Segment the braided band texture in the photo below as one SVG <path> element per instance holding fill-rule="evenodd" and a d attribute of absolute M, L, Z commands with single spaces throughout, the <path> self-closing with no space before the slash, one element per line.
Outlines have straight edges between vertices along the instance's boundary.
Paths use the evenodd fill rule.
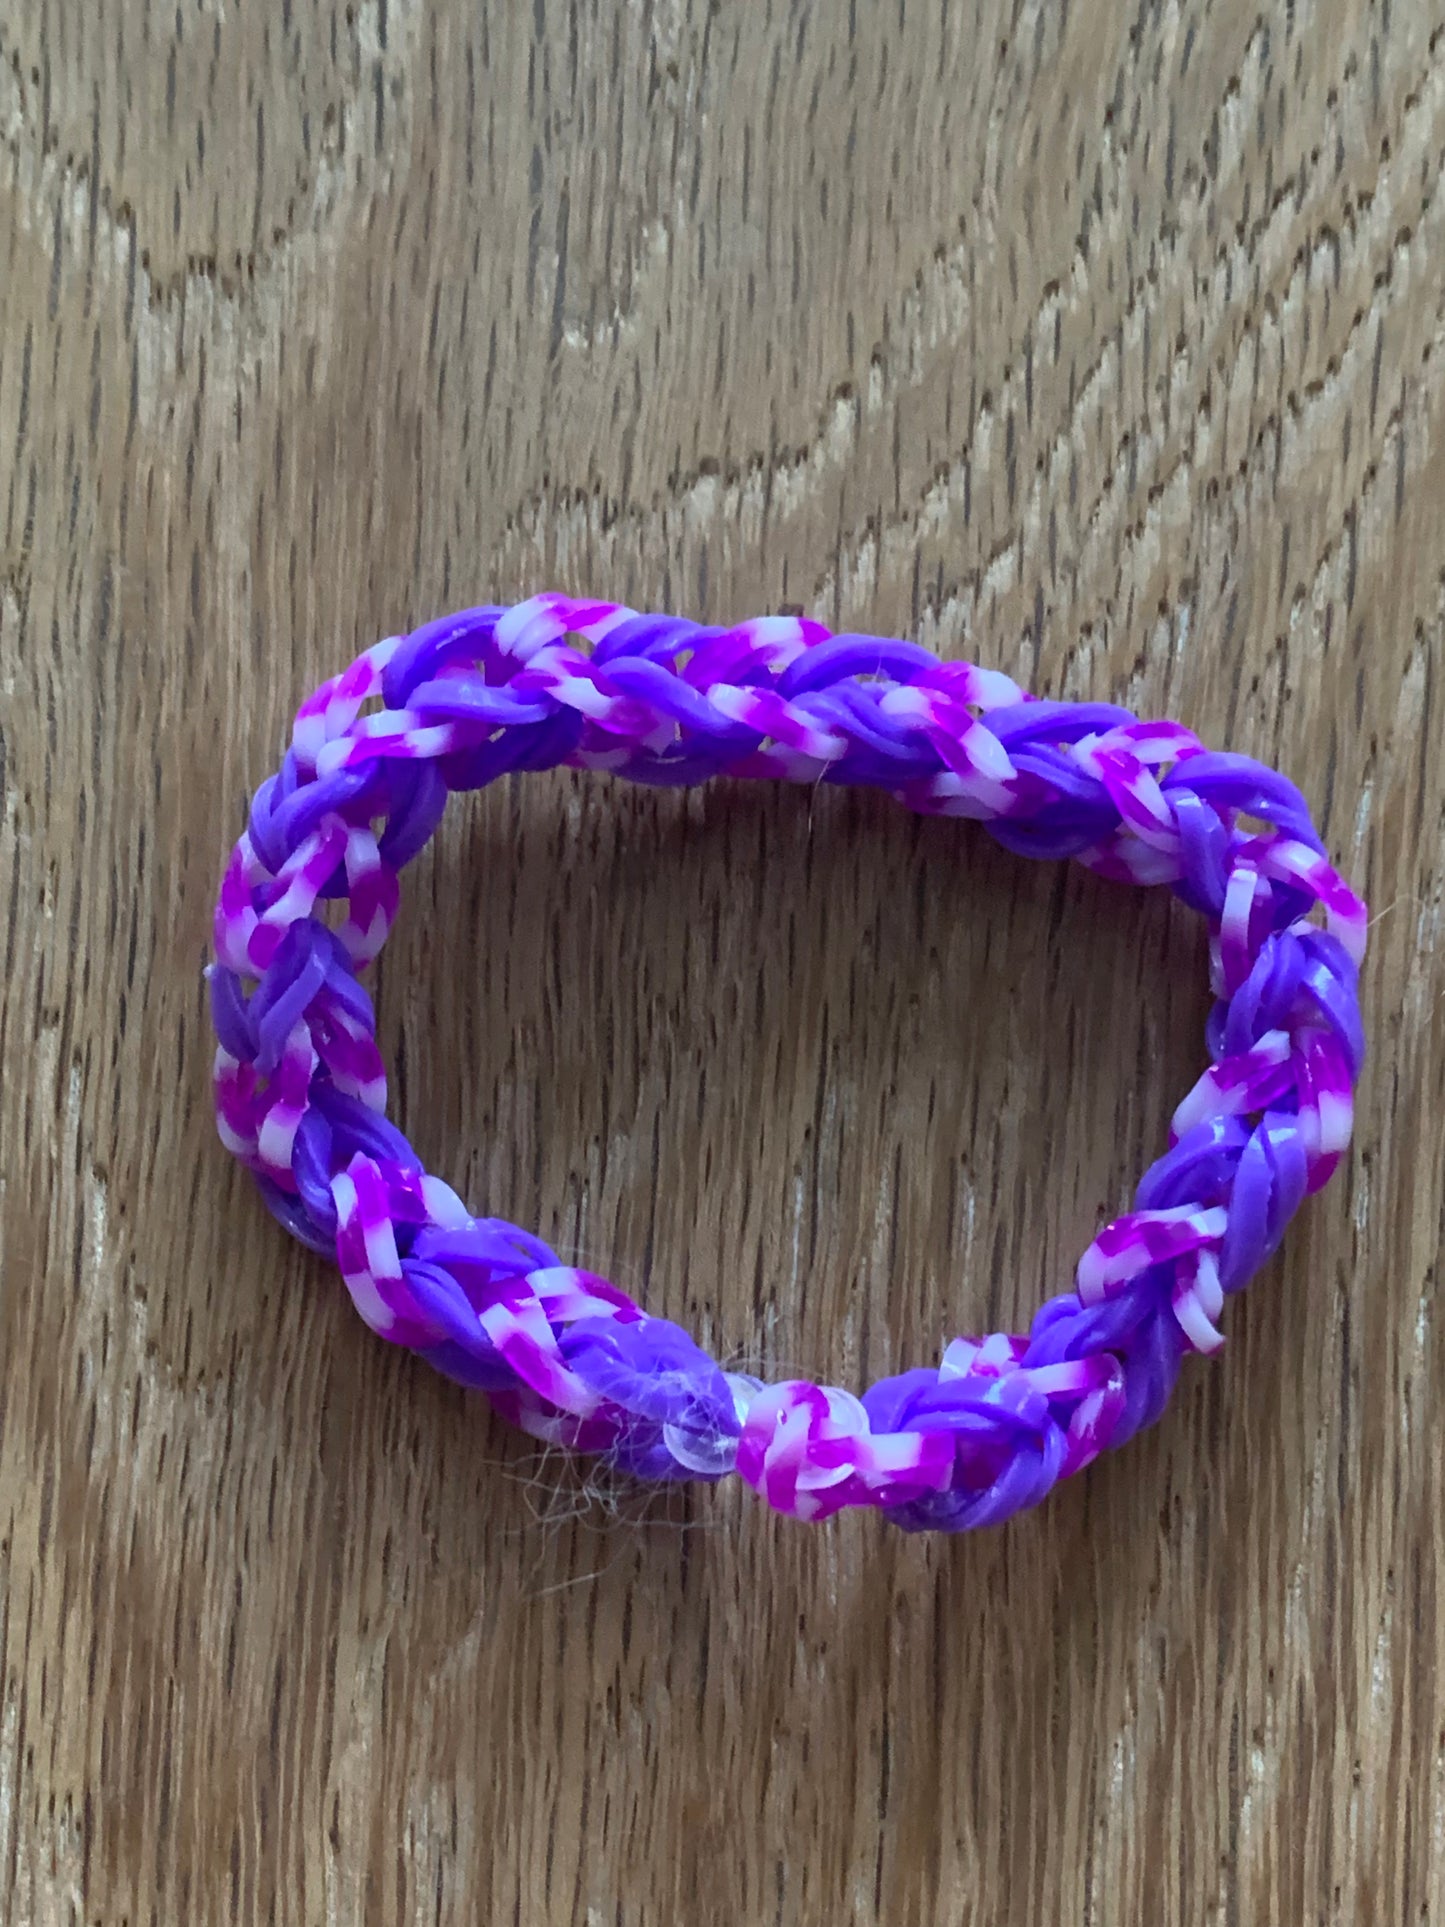
<path fill-rule="evenodd" d="M 1218 1349 L 1220 1308 L 1272 1254 L 1301 1199 L 1324 1184 L 1347 1146 L 1364 1043 L 1357 989 L 1367 910 L 1330 865 L 1299 790 L 1252 759 L 1211 752 L 1178 723 L 1141 721 L 1114 705 L 1031 699 L 1003 674 L 940 659 L 922 647 L 775 615 L 724 628 L 546 593 L 514 607 L 478 607 L 377 644 L 302 704 L 281 770 L 260 787 L 220 888 L 209 982 L 218 1045 L 213 1076 L 219 1132 L 293 1236 L 334 1258 L 366 1323 L 488 1397 L 517 1426 L 647 1479 L 717 1479 L 736 1471 L 780 1511 L 808 1520 L 867 1505 L 908 1529 L 966 1529 L 1002 1521 L 1160 1416 L 1186 1352 Z M 884 1379 L 863 1394 L 724 1371 L 681 1330 L 507 1221 L 474 1217 L 389 1120 L 372 1003 L 357 973 L 383 946 L 398 907 L 398 872 L 429 842 L 450 792 L 561 764 L 674 786 L 722 775 L 877 786 L 919 813 L 976 818 L 1011 852 L 1076 860 L 1115 880 L 1169 886 L 1208 921 L 1213 995 L 1208 1068 L 1174 1113 L 1169 1147 L 1138 1184 L 1133 1209 L 1102 1228 L 1079 1262 L 1073 1288 L 1043 1305 L 1027 1334 L 953 1339 L 935 1366 Z"/>

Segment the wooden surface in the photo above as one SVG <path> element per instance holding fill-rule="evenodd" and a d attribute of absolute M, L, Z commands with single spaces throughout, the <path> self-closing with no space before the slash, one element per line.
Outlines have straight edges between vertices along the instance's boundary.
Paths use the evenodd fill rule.
<path fill-rule="evenodd" d="M 0 1182 L 0 1913 L 9 1922 L 925 1924 L 1411 1923 L 1445 1918 L 1445 1712 L 1441 1701 L 1445 888 L 1445 44 L 1439 4 L 1040 4 L 686 4 L 9 0 L 0 12 Z M 450 606 L 551 584 L 719 617 L 787 605 L 971 654 L 1052 693 L 1119 698 L 1288 767 L 1379 916 L 1365 982 L 1373 1048 L 1352 1160 L 1229 1320 L 1224 1362 L 1193 1366 L 1160 1428 L 1005 1530 L 954 1543 L 905 1538 L 862 1516 L 804 1531 L 737 1491 L 649 1497 L 550 1460 L 362 1328 L 333 1274 L 286 1243 L 212 1136 L 201 975 L 218 866 L 300 696 L 371 639 Z M 735 1363 L 861 1380 L 932 1356 L 951 1333 L 1026 1318 L 1131 1185 L 1200 1064 L 1205 968 L 1200 927 L 1168 902 L 1005 859 L 975 833 L 834 792 L 653 795 L 557 776 L 463 802 L 412 877 L 379 995 L 398 1113 L 435 1169 L 696 1328 Z"/>

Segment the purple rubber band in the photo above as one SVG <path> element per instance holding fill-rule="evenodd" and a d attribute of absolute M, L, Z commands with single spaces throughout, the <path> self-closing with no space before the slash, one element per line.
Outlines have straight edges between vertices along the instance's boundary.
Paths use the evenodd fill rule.
<path fill-rule="evenodd" d="M 602 1455 L 638 1478 L 715 1480 L 736 1471 L 779 1510 L 812 1521 L 851 1505 L 874 1506 L 903 1527 L 959 1530 L 1000 1522 L 1160 1416 L 1187 1352 L 1218 1349 L 1220 1309 L 1272 1253 L 1303 1197 L 1324 1184 L 1348 1144 L 1364 1042 L 1357 989 L 1367 910 L 1331 866 L 1294 785 L 1245 757 L 1210 752 L 1178 724 L 1141 722 L 1117 706 L 1033 700 L 1002 674 L 940 659 L 908 641 L 830 633 L 806 618 L 768 616 L 724 629 L 548 594 L 514 607 L 473 608 L 376 645 L 302 704 L 282 769 L 259 788 L 221 887 L 210 976 L 218 1127 L 225 1146 L 255 1173 L 268 1208 L 301 1243 L 334 1256 L 367 1324 L 490 1398 L 511 1421 L 551 1443 Z M 1041 1307 L 1027 1335 L 952 1340 L 938 1365 L 885 1379 L 865 1394 L 725 1372 L 682 1331 L 510 1223 L 474 1218 L 389 1121 L 372 1004 L 356 974 L 382 947 L 398 908 L 397 874 L 430 840 L 450 792 L 559 763 L 667 785 L 725 775 L 880 786 L 919 813 L 975 818 L 1013 852 L 1079 861 L 1121 882 L 1165 883 L 1209 921 L 1214 1006 L 1206 1031 L 1212 1063 L 1175 1112 L 1170 1147 L 1139 1182 L 1133 1210 L 1103 1227 L 1078 1264 L 1074 1287 Z M 319 914 L 333 901 L 344 913 L 334 929 Z"/>

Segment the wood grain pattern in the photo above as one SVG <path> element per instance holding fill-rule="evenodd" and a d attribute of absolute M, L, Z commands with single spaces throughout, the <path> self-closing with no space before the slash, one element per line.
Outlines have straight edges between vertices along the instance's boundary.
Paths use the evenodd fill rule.
<path fill-rule="evenodd" d="M 16 1927 L 65 1922 L 805 1923 L 1410 1923 L 1445 1918 L 1445 1708 L 1441 1694 L 1445 1191 L 1445 16 L 1434 0 L 801 3 L 335 0 L 9 0 L 0 13 L 0 1063 L 0 1910 Z M 646 1498 L 540 1456 L 468 1398 L 369 1337 L 326 1268 L 286 1245 L 212 1137 L 201 972 L 218 864 L 299 696 L 365 642 L 448 606 L 552 583 L 715 617 L 784 604 L 978 656 L 1051 693 L 1119 698 L 1289 768 L 1379 914 L 1366 979 L 1373 1048 L 1354 1157 L 1230 1320 L 1224 1364 L 1192 1367 L 1164 1425 L 1008 1529 L 958 1543 L 913 1541 L 862 1517 L 799 1530 L 737 1492 Z M 950 1332 L 1028 1317 L 1148 1159 L 1200 1060 L 1205 975 L 1199 926 L 1165 902 L 1006 859 L 971 832 L 834 792 L 655 796 L 558 776 L 460 804 L 416 874 L 378 981 L 399 1113 L 432 1166 L 749 1363 L 859 1380 L 931 1355 Z"/>

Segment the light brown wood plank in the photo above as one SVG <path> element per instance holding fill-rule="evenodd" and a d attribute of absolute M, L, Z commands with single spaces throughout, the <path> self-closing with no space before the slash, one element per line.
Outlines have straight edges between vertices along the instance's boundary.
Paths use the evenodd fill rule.
<path fill-rule="evenodd" d="M 1437 0 L 1020 4 L 649 3 L 14 0 L 0 12 L 0 1558 L 0 1913 L 11 1923 L 390 1922 L 845 1927 L 1426 1922 L 1445 1916 L 1445 1697 L 1440 1688 L 1445 1048 L 1445 14 Z M 1372 1053 L 1352 1158 L 1229 1319 L 1223 1362 L 1192 1365 L 1163 1424 L 1006 1529 L 957 1542 L 913 1540 L 860 1516 L 806 1531 L 733 1490 L 650 1497 L 541 1455 L 471 1399 L 369 1336 L 328 1268 L 289 1247 L 213 1137 L 201 973 L 219 865 L 301 695 L 370 640 L 451 606 L 555 585 L 718 618 L 784 605 L 974 656 L 1053 694 L 1118 698 L 1288 768 L 1379 916 L 1365 978 Z M 1005 858 L 966 826 L 916 823 L 878 799 L 727 788 L 674 798 L 559 775 L 460 801 L 415 873 L 378 983 L 398 1113 L 434 1169 L 695 1328 L 731 1361 L 857 1382 L 932 1356 L 952 1332 L 1026 1320 L 1149 1160 L 1201 1060 L 1206 968 L 1199 925 L 1162 901 Z"/>

